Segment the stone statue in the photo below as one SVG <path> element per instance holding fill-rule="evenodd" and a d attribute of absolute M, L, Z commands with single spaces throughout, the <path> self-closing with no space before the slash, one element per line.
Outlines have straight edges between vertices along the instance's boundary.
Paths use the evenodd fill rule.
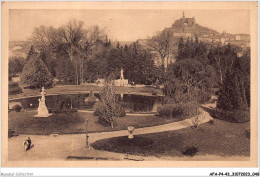
<path fill-rule="evenodd" d="M 128 85 L 128 79 L 124 79 L 124 72 L 123 67 L 120 72 L 120 79 L 115 80 L 114 84 L 115 82 L 115 86 L 124 86 Z"/>
<path fill-rule="evenodd" d="M 47 117 L 51 115 L 48 110 L 45 103 L 45 91 L 44 87 L 42 87 L 41 98 L 38 99 L 39 103 L 38 110 L 37 108 L 38 114 L 34 116 L 36 117 Z"/>
<path fill-rule="evenodd" d="M 120 79 L 123 80 L 124 80 L 123 72 L 124 72 L 122 68 L 121 70 L 121 74 Z"/>

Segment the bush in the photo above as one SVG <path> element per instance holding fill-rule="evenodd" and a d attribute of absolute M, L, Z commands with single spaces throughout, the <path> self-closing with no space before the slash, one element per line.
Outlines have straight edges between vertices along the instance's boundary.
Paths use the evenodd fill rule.
<path fill-rule="evenodd" d="M 243 111 L 239 110 L 235 111 L 225 111 L 218 109 L 216 109 L 212 111 L 212 117 L 222 120 L 229 121 L 227 122 L 239 123 L 248 122 L 250 119 L 250 112 L 248 111 Z"/>
<path fill-rule="evenodd" d="M 57 109 L 50 109 L 52 108 L 48 109 L 49 113 L 70 113 L 77 112 L 77 109 L 71 108 L 73 109 L 62 109 L 62 110 L 55 108 Z"/>
<path fill-rule="evenodd" d="M 20 112 L 23 107 L 22 106 L 17 104 L 18 105 L 13 106 L 13 108 L 11 108 L 17 112 Z"/>
<path fill-rule="evenodd" d="M 94 111 L 93 115 L 96 116 L 102 117 L 102 113 L 106 111 L 103 109 L 105 109 L 100 102 L 97 102 L 94 106 L 95 111 Z M 126 116 L 126 113 L 122 105 L 119 104 L 116 106 L 115 113 L 113 116 L 119 117 L 123 117 Z"/>
<path fill-rule="evenodd" d="M 208 123 L 213 125 L 214 124 L 214 120 L 210 120 Z"/>
<path fill-rule="evenodd" d="M 83 101 L 85 101 L 85 105 L 90 109 L 94 107 L 95 104 L 98 100 L 98 98 L 94 96 L 94 95 L 93 91 L 90 91 L 90 93 L 88 97 Z"/>
<path fill-rule="evenodd" d="M 191 146 L 193 147 L 188 147 L 184 150 L 186 151 L 181 152 L 184 154 L 182 155 L 189 156 L 193 156 L 198 152 L 198 148 Z"/>
<path fill-rule="evenodd" d="M 182 105 L 183 115 L 184 116 L 194 116 L 198 114 L 199 113 L 198 110 L 198 106 L 196 102 L 194 101 L 190 101 L 192 102 L 188 102 Z"/>
<path fill-rule="evenodd" d="M 95 110 L 93 114 L 95 116 L 99 116 L 101 113 L 102 106 L 100 102 L 96 102 L 94 105 L 94 110 Z"/>
<path fill-rule="evenodd" d="M 245 129 L 245 134 L 248 139 L 250 139 L 250 129 L 246 130 Z"/>
<path fill-rule="evenodd" d="M 208 92 L 201 90 L 200 90 L 198 94 L 198 99 L 199 103 L 205 103 L 209 101 L 210 101 L 211 97 L 211 94 Z"/>
<path fill-rule="evenodd" d="M 157 92 L 152 92 L 152 95 L 157 95 Z"/>
<path fill-rule="evenodd" d="M 8 138 L 10 138 L 16 136 L 17 136 L 17 134 L 14 129 L 8 129 Z"/>
<path fill-rule="evenodd" d="M 9 89 L 12 88 L 14 88 L 19 87 L 18 83 L 11 81 L 9 81 L 8 86 L 9 84 Z"/>
<path fill-rule="evenodd" d="M 15 87 L 17 88 L 12 88 L 8 90 L 8 94 L 11 95 L 22 93 L 22 89 L 19 87 Z"/>
<path fill-rule="evenodd" d="M 22 93 L 22 89 L 19 87 L 18 83 L 10 81 L 9 80 L 9 84 L 7 85 L 9 85 L 8 94 L 11 95 Z"/>
<path fill-rule="evenodd" d="M 197 105 L 193 102 L 187 102 L 189 103 L 175 104 L 165 104 L 162 106 L 158 108 L 158 113 L 160 117 L 172 118 L 176 117 L 189 116 L 193 116 L 197 114 L 198 114 Z"/>
<path fill-rule="evenodd" d="M 116 115 L 114 116 L 121 117 L 125 117 L 126 115 L 125 109 L 124 109 L 122 105 L 118 104 L 118 106 L 117 106 L 115 111 Z"/>

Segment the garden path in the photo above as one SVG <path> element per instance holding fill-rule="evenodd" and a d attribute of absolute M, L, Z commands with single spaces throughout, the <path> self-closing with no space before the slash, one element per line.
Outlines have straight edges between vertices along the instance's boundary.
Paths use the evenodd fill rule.
<path fill-rule="evenodd" d="M 8 139 L 8 152 L 9 160 L 55 160 L 62 159 L 75 160 L 75 157 L 96 158 L 96 159 L 121 160 L 124 158 L 124 154 L 96 150 L 92 148 L 89 151 L 84 148 L 86 141 L 86 134 L 70 134 L 68 135 L 52 135 L 46 136 L 40 135 L 22 135 L 14 137 Z M 194 125 L 194 123 L 199 125 L 200 124 L 205 123 L 212 119 L 208 113 L 203 110 L 201 110 L 202 113 L 197 118 L 195 117 L 177 122 L 161 125 L 149 127 L 135 129 L 133 134 L 136 135 L 163 132 L 176 130 L 189 127 Z M 89 144 L 93 143 L 96 141 L 103 139 L 122 136 L 126 136 L 129 134 L 127 130 L 120 130 L 122 131 L 105 132 L 93 133 L 89 133 Z M 30 150 L 24 153 L 23 145 L 23 141 L 29 136 L 32 140 L 34 147 Z M 154 157 L 143 157 L 147 160 L 161 160 Z"/>

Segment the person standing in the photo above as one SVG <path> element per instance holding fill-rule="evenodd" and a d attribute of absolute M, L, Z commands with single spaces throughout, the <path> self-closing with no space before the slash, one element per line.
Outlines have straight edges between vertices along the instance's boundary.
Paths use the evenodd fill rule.
<path fill-rule="evenodd" d="M 25 149 L 26 151 L 30 150 L 32 142 L 29 136 L 28 139 L 26 139 L 24 143 Z"/>

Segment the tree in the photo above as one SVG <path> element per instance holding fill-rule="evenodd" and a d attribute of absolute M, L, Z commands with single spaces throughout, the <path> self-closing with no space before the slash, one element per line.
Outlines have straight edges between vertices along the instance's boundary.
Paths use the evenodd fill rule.
<path fill-rule="evenodd" d="M 178 53 L 177 58 L 179 60 L 184 59 L 184 58 L 183 54 L 185 49 L 185 45 L 184 42 L 183 37 L 181 37 L 178 44 L 178 51 L 177 55 Z"/>
<path fill-rule="evenodd" d="M 32 87 L 37 88 L 44 87 L 42 86 L 48 87 L 51 85 L 52 81 L 52 77 L 50 72 L 49 72 L 47 67 L 42 60 L 41 60 L 39 55 L 35 54 L 31 55 L 30 59 L 25 65 L 22 72 L 21 77 L 22 82 Z"/>
<path fill-rule="evenodd" d="M 9 77 L 13 77 L 17 75 L 15 74 L 22 72 L 23 66 L 24 68 L 25 62 L 26 62 L 24 58 L 20 57 L 10 57 L 9 60 L 9 67 L 8 65 L 9 71 Z"/>
<path fill-rule="evenodd" d="M 105 37 L 103 34 L 103 30 L 100 30 L 98 26 L 88 27 L 90 28 L 84 28 L 84 25 L 82 21 L 78 21 L 75 19 L 69 21 L 66 25 L 61 26 L 58 28 L 49 27 L 41 26 L 35 29 L 31 38 L 32 43 L 34 44 L 41 53 L 48 56 L 47 58 L 51 60 L 46 62 L 47 66 L 54 75 L 56 74 L 51 71 L 55 71 L 55 69 L 49 67 L 56 63 L 55 59 L 57 55 L 58 55 L 60 51 L 66 51 L 75 68 L 76 82 L 78 86 L 80 82 L 84 82 L 84 65 L 85 61 L 88 57 L 89 50 L 101 40 Z M 109 44 L 109 41 L 106 42 Z"/>
<path fill-rule="evenodd" d="M 58 57 L 55 57 L 52 55 L 51 54 L 48 50 L 42 50 L 39 55 L 41 59 L 47 67 L 50 72 L 52 75 L 52 77 L 56 77 L 56 72 L 57 62 L 56 58 Z"/>
<path fill-rule="evenodd" d="M 165 61 L 166 58 L 170 53 L 171 37 L 171 33 L 165 31 L 161 32 L 157 32 L 147 43 L 148 46 L 152 48 L 152 50 L 153 50 L 158 53 L 161 59 L 161 64 L 166 68 L 167 68 L 168 62 L 168 60 L 166 64 Z"/>
<path fill-rule="evenodd" d="M 235 62 L 237 58 L 237 54 L 236 49 L 233 45 L 232 47 L 230 44 L 226 46 L 221 46 L 213 47 L 210 51 L 208 55 L 209 63 L 213 66 L 215 67 L 218 72 L 220 85 L 224 84 L 223 83 L 224 78 L 227 72 L 229 72 L 231 73 L 233 68 L 234 62 Z"/>
<path fill-rule="evenodd" d="M 241 75 L 236 71 L 232 73 L 229 72 L 227 73 L 220 90 L 220 95 L 219 95 L 217 104 L 217 108 L 227 111 L 241 110 L 245 111 L 248 110 L 248 107 L 246 98 L 244 84 Z"/>
<path fill-rule="evenodd" d="M 67 53 L 66 52 L 62 53 L 60 52 L 58 56 L 57 54 L 57 62 L 56 73 L 56 77 L 65 84 L 76 84 L 75 70 L 74 66 Z"/>
<path fill-rule="evenodd" d="M 242 57 L 237 58 L 234 65 L 240 72 L 243 77 L 245 90 L 246 96 L 248 107 L 250 107 L 250 49 L 246 49 L 244 52 Z"/>
<path fill-rule="evenodd" d="M 199 90 L 207 91 L 207 89 L 215 82 L 211 83 L 211 81 L 214 80 L 214 70 L 209 69 L 210 67 L 211 66 L 206 67 L 201 63 L 200 62 L 193 59 L 184 59 L 186 60 L 181 60 L 174 63 L 169 66 L 166 73 L 166 77 L 164 85 L 164 92 L 166 96 L 174 98 L 176 102 L 185 101 L 183 102 L 192 101 L 190 100 L 195 99 L 191 97 L 197 96 L 193 93 L 199 92 Z"/>
<path fill-rule="evenodd" d="M 151 84 L 155 82 L 156 81 L 155 68 L 153 57 L 150 51 L 146 49 L 143 49 L 141 45 L 137 42 L 134 42 L 133 44 L 129 46 L 125 46 L 124 49 L 120 49 L 120 54 L 118 59 L 119 69 L 117 72 L 118 74 L 122 66 L 123 70 L 124 68 L 126 78 L 131 82 L 143 84 Z"/>
<path fill-rule="evenodd" d="M 34 47 L 32 44 L 26 58 L 26 62 L 28 62 L 29 61 L 31 56 L 35 53 Z"/>
<path fill-rule="evenodd" d="M 115 92 L 114 81 L 113 83 L 114 77 L 112 73 L 107 79 L 106 77 L 106 81 L 100 93 L 100 95 L 101 99 L 96 108 L 96 113 L 102 121 L 107 121 L 105 122 L 110 123 L 111 127 L 114 128 L 114 119 L 117 117 L 123 117 L 126 115 L 124 110 L 122 106 L 119 103 Z"/>

